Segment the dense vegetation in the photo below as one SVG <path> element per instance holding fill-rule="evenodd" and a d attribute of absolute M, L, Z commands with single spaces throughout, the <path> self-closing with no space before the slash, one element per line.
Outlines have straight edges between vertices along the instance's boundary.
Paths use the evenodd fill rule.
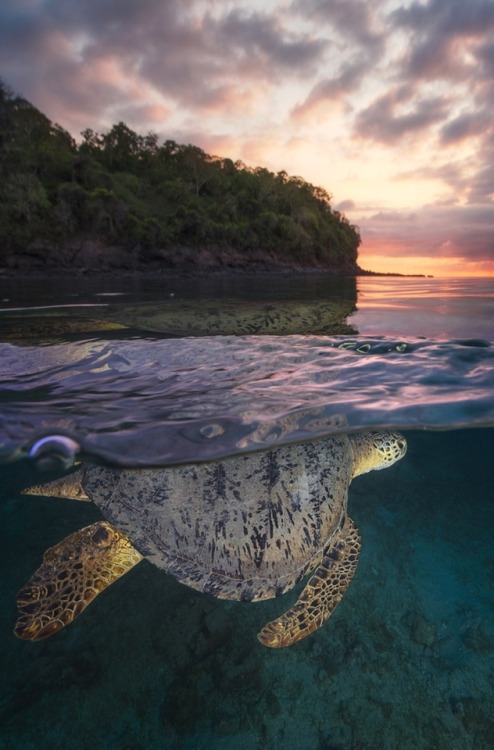
<path fill-rule="evenodd" d="M 141 263 L 159 256 L 165 263 L 167 251 L 181 247 L 193 252 L 206 248 L 214 255 L 231 250 L 248 260 L 263 253 L 279 262 L 348 270 L 356 268 L 357 251 L 360 239 L 357 229 L 331 207 L 327 192 L 285 172 L 275 174 L 264 168 L 249 168 L 241 162 L 209 155 L 196 146 L 179 144 L 171 139 L 159 144 L 157 134 L 138 135 L 121 121 L 104 134 L 85 129 L 79 146 L 69 133 L 51 121 L 25 99 L 15 95 L 0 82 L 0 264 L 34 246 L 61 247 L 74 240 L 94 239 L 103 245 L 118 245 L 131 251 Z"/>

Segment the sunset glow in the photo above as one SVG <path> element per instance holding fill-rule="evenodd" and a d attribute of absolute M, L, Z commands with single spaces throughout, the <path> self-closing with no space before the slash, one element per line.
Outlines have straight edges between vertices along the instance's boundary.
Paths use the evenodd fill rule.
<path fill-rule="evenodd" d="M 494 3 L 490 0 L 434 0 L 373 3 L 369 0 L 226 0 L 222 2 L 155 0 L 123 4 L 118 0 L 51 0 L 3 0 L 0 9 L 0 75 L 6 83 L 77 137 L 87 127 L 102 132 L 121 119 L 138 132 L 154 131 L 162 138 L 198 145 L 207 152 L 277 172 L 283 170 L 325 188 L 333 197 L 333 206 L 361 229 L 360 266 L 375 271 L 457 276 L 494 275 Z"/>

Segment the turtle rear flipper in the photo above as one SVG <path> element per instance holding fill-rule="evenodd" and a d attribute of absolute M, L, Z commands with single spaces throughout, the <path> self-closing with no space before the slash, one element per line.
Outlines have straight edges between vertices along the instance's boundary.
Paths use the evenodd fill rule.
<path fill-rule="evenodd" d="M 27 495 L 39 495 L 45 497 L 54 497 L 91 502 L 84 488 L 83 484 L 84 472 L 81 466 L 76 471 L 49 482 L 25 488 L 21 493 Z"/>
<path fill-rule="evenodd" d="M 263 645 L 275 648 L 289 646 L 306 637 L 325 623 L 341 600 L 352 579 L 357 567 L 361 545 L 360 535 L 357 528 L 351 519 L 347 517 L 344 525 L 336 540 L 326 552 L 322 560 L 294 605 L 280 617 L 266 624 L 257 637 Z"/>
<path fill-rule="evenodd" d="M 51 636 L 75 619 L 96 596 L 140 561 L 142 557 L 126 536 L 103 520 L 75 532 L 45 552 L 42 565 L 18 593 L 17 604 L 20 615 L 14 631 L 19 638 L 36 641 Z"/>

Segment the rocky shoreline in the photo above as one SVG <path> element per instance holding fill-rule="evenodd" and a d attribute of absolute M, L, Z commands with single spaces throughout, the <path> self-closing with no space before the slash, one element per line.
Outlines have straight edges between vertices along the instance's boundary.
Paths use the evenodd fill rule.
<path fill-rule="evenodd" d="M 132 274 L 138 273 L 163 274 L 215 273 L 230 272 L 236 273 L 265 271 L 288 272 L 318 272 L 333 273 L 332 269 L 321 266 L 308 267 L 289 260 L 285 262 L 274 254 L 260 250 L 244 254 L 233 249 L 214 246 L 197 247 L 180 245 L 144 250 L 138 246 L 109 245 L 95 240 L 84 239 L 60 245 L 33 244 L 23 252 L 5 253 L 0 259 L 0 273 L 7 274 L 72 273 L 76 271 L 87 275 L 114 272 Z M 358 266 L 349 262 L 344 269 L 334 269 L 339 274 L 342 270 L 353 273 L 359 271 Z"/>
<path fill-rule="evenodd" d="M 86 277 L 112 275 L 121 278 L 150 276 L 187 278 L 209 276 L 261 276 L 275 274 L 290 277 L 302 275 L 339 277 L 372 276 L 404 276 L 399 273 L 379 273 L 363 269 L 351 262 L 336 268 L 322 265 L 306 265 L 282 261 L 272 253 L 260 251 L 244 255 L 234 250 L 215 247 L 201 247 L 175 246 L 143 253 L 137 248 L 126 248 L 118 245 L 110 246 L 91 240 L 86 240 L 57 247 L 53 246 L 35 245 L 23 252 L 6 254 L 0 258 L 0 278 L 39 277 L 65 277 L 75 273 Z"/>

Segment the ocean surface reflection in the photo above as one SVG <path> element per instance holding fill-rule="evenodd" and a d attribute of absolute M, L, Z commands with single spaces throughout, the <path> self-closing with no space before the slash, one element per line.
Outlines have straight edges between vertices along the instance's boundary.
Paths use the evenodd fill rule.
<path fill-rule="evenodd" d="M 467 338 L 478 337 L 492 340 L 494 333 L 494 278 L 458 279 L 399 278 L 395 277 L 383 278 L 364 277 L 357 280 L 358 305 L 356 313 L 349 319 L 361 334 L 384 333 L 391 335 L 412 335 L 430 338 Z"/>

